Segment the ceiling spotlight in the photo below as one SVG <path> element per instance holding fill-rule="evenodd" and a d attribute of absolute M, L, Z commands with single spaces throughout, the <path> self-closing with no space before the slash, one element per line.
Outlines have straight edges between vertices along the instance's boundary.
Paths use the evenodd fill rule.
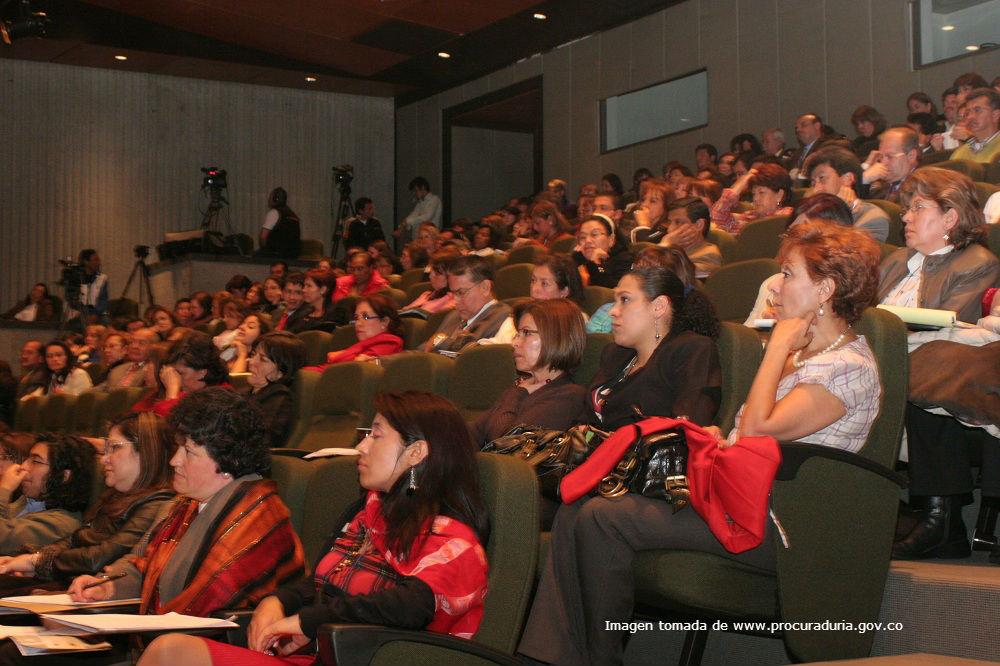
<path fill-rule="evenodd" d="M 306 82 L 310 82 L 310 83 L 318 81 L 317 80 L 317 78 L 312 76 L 306 76 L 305 79 Z"/>
<path fill-rule="evenodd" d="M 955 29 L 955 25 L 943 25 L 940 30 L 947 31 L 951 31 Z"/>
<path fill-rule="evenodd" d="M 548 18 L 546 14 L 539 12 L 537 12 L 532 15 L 534 19 L 542 21 L 542 20 L 546 20 Z"/>
<path fill-rule="evenodd" d="M 120 61 L 125 61 L 128 59 L 127 56 L 123 55 L 116 55 L 115 54 L 114 59 Z"/>
<path fill-rule="evenodd" d="M 977 45 L 967 45 L 964 50 L 971 51 L 977 51 L 981 48 Z"/>
<path fill-rule="evenodd" d="M 449 52 L 441 51 L 437 53 L 438 58 L 447 59 L 451 58 L 451 54 Z"/>

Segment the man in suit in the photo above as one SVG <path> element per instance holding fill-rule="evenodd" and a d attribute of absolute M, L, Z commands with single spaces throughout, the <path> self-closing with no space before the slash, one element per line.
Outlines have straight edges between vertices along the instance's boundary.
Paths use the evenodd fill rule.
<path fill-rule="evenodd" d="M 796 136 L 800 144 L 799 148 L 790 155 L 787 163 L 793 183 L 800 187 L 808 184 L 803 172 L 806 160 L 823 143 L 823 123 L 820 117 L 814 113 L 807 113 L 797 117 L 795 129 Z"/>
<path fill-rule="evenodd" d="M 129 341 L 124 361 L 110 369 L 106 379 L 95 388 L 102 391 L 109 392 L 117 388 L 140 387 L 145 385 L 147 367 L 151 346 L 160 340 L 154 329 L 143 328 L 134 332 Z"/>
<path fill-rule="evenodd" d="M 890 127 L 879 136 L 879 149 L 872 152 L 867 162 L 861 165 L 864 170 L 862 178 L 863 183 L 870 186 L 867 199 L 881 199 L 899 203 L 899 188 L 906 178 L 918 165 L 920 154 L 919 135 L 911 128 L 904 126 Z"/>
<path fill-rule="evenodd" d="M 37 340 L 28 340 L 22 347 L 20 355 L 21 374 L 18 383 L 16 395 L 18 399 L 32 392 L 44 383 L 43 356 L 43 344 Z"/>
<path fill-rule="evenodd" d="M 442 321 L 439 327 L 423 346 L 424 351 L 455 353 L 472 344 L 510 343 L 516 331 L 509 306 L 496 300 L 493 291 L 494 271 L 491 259 L 467 254 L 454 261 L 447 269 L 449 290 L 455 297 L 455 308 Z"/>

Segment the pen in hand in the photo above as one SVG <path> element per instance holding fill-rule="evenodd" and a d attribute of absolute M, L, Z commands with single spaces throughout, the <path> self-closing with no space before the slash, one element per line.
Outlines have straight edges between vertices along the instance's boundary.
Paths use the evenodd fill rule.
<path fill-rule="evenodd" d="M 126 573 L 122 572 L 123 573 L 109 574 L 102 574 L 98 577 L 104 579 L 99 581 L 93 582 L 86 585 L 81 588 L 84 590 L 99 586 L 112 581 L 126 577 Z"/>

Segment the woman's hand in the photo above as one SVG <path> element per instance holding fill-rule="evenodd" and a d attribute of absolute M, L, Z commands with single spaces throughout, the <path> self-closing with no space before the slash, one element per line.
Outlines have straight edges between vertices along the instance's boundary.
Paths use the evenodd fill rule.
<path fill-rule="evenodd" d="M 236 350 L 237 354 L 236 358 L 245 359 L 249 356 L 249 349 L 245 342 L 239 339 L 235 339 L 233 342 L 233 345 Z"/>
<path fill-rule="evenodd" d="M 795 317 L 778 320 L 773 328 L 767 344 L 767 349 L 774 348 L 780 350 L 786 355 L 794 351 L 804 348 L 812 341 L 814 334 L 815 313 L 811 312 L 803 317 Z"/>
<path fill-rule="evenodd" d="M 277 597 L 269 596 L 262 600 L 255 609 L 247 633 L 249 649 L 262 653 L 267 647 L 264 630 L 285 618 L 283 606 Z"/>
<path fill-rule="evenodd" d="M 853 188 L 849 186 L 841 186 L 838 191 L 837 196 L 846 203 L 849 207 L 853 207 L 854 203 L 858 198 Z"/>
<path fill-rule="evenodd" d="M 284 656 L 292 654 L 309 643 L 310 639 L 304 635 L 298 614 L 288 617 L 284 617 L 264 628 L 261 636 L 265 651 L 270 650 L 278 655 Z"/>
<path fill-rule="evenodd" d="M 583 250 L 582 253 L 586 259 L 598 265 L 601 265 L 608 259 L 609 255 L 607 251 L 596 246 L 592 246 Z"/>
<path fill-rule="evenodd" d="M 757 169 L 751 169 L 733 183 L 732 188 L 731 188 L 738 198 L 740 196 L 746 191 L 752 178 L 757 175 Z"/>
<path fill-rule="evenodd" d="M 6 561 L 0 562 L 0 574 L 7 574 L 27 576 L 31 576 L 35 574 L 34 558 L 34 554 L 24 554 L 13 557 L 3 559 Z"/>
<path fill-rule="evenodd" d="M 114 590 L 114 583 L 104 578 L 87 575 L 82 575 L 74 579 L 68 588 L 67 592 L 72 600 L 76 602 L 104 601 L 112 597 Z M 94 587 L 86 588 L 87 584 L 100 583 L 103 581 L 108 581 L 103 584 Z"/>
<path fill-rule="evenodd" d="M 180 394 L 182 381 L 180 376 L 176 369 L 170 365 L 164 365 L 160 370 L 159 377 L 165 388 L 165 399 L 174 399 Z"/>
<path fill-rule="evenodd" d="M 635 208 L 633 212 L 633 216 L 638 225 L 638 226 L 651 227 L 651 222 L 648 209 L 643 205 L 641 204 Z"/>
<path fill-rule="evenodd" d="M 21 483 L 27 475 L 28 471 L 23 465 L 17 464 L 11 464 L 0 477 L 0 491 L 4 492 L 8 495 L 8 499 L 11 494 L 20 487 Z"/>

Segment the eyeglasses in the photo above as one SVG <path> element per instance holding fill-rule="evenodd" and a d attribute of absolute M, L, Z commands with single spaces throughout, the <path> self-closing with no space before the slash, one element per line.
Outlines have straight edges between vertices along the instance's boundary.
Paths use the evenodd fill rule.
<path fill-rule="evenodd" d="M 351 317 L 351 322 L 356 322 L 360 319 L 366 321 L 377 320 L 381 318 L 378 314 L 372 313 L 364 313 L 362 314 L 356 314 Z"/>
<path fill-rule="evenodd" d="M 451 293 L 457 298 L 463 298 L 470 292 L 481 284 L 481 282 L 477 282 L 469 287 L 465 288 L 455 289 L 451 290 Z"/>
<path fill-rule="evenodd" d="M 38 465 L 45 466 L 49 466 L 50 463 L 42 459 L 36 455 L 32 455 L 25 460 L 25 464 Z"/>
<path fill-rule="evenodd" d="M 888 152 L 880 152 L 880 162 L 883 158 L 886 160 L 891 159 L 895 159 L 906 155 L 906 152 L 898 152 L 894 153 Z"/>
<path fill-rule="evenodd" d="M 586 241 L 588 238 L 595 241 L 605 236 L 609 235 L 606 231 L 595 230 L 587 234 L 581 233 L 576 236 L 577 241 L 581 243 Z"/>
<path fill-rule="evenodd" d="M 103 449 L 100 453 L 101 457 L 108 456 L 112 456 L 120 450 L 132 444 L 127 440 L 107 440 Z"/>
<path fill-rule="evenodd" d="M 921 211 L 929 209 L 938 208 L 937 204 L 931 203 L 927 203 L 923 202 L 915 203 L 911 203 L 908 207 L 904 209 L 903 214 L 910 213 L 914 215 L 918 215 Z"/>

